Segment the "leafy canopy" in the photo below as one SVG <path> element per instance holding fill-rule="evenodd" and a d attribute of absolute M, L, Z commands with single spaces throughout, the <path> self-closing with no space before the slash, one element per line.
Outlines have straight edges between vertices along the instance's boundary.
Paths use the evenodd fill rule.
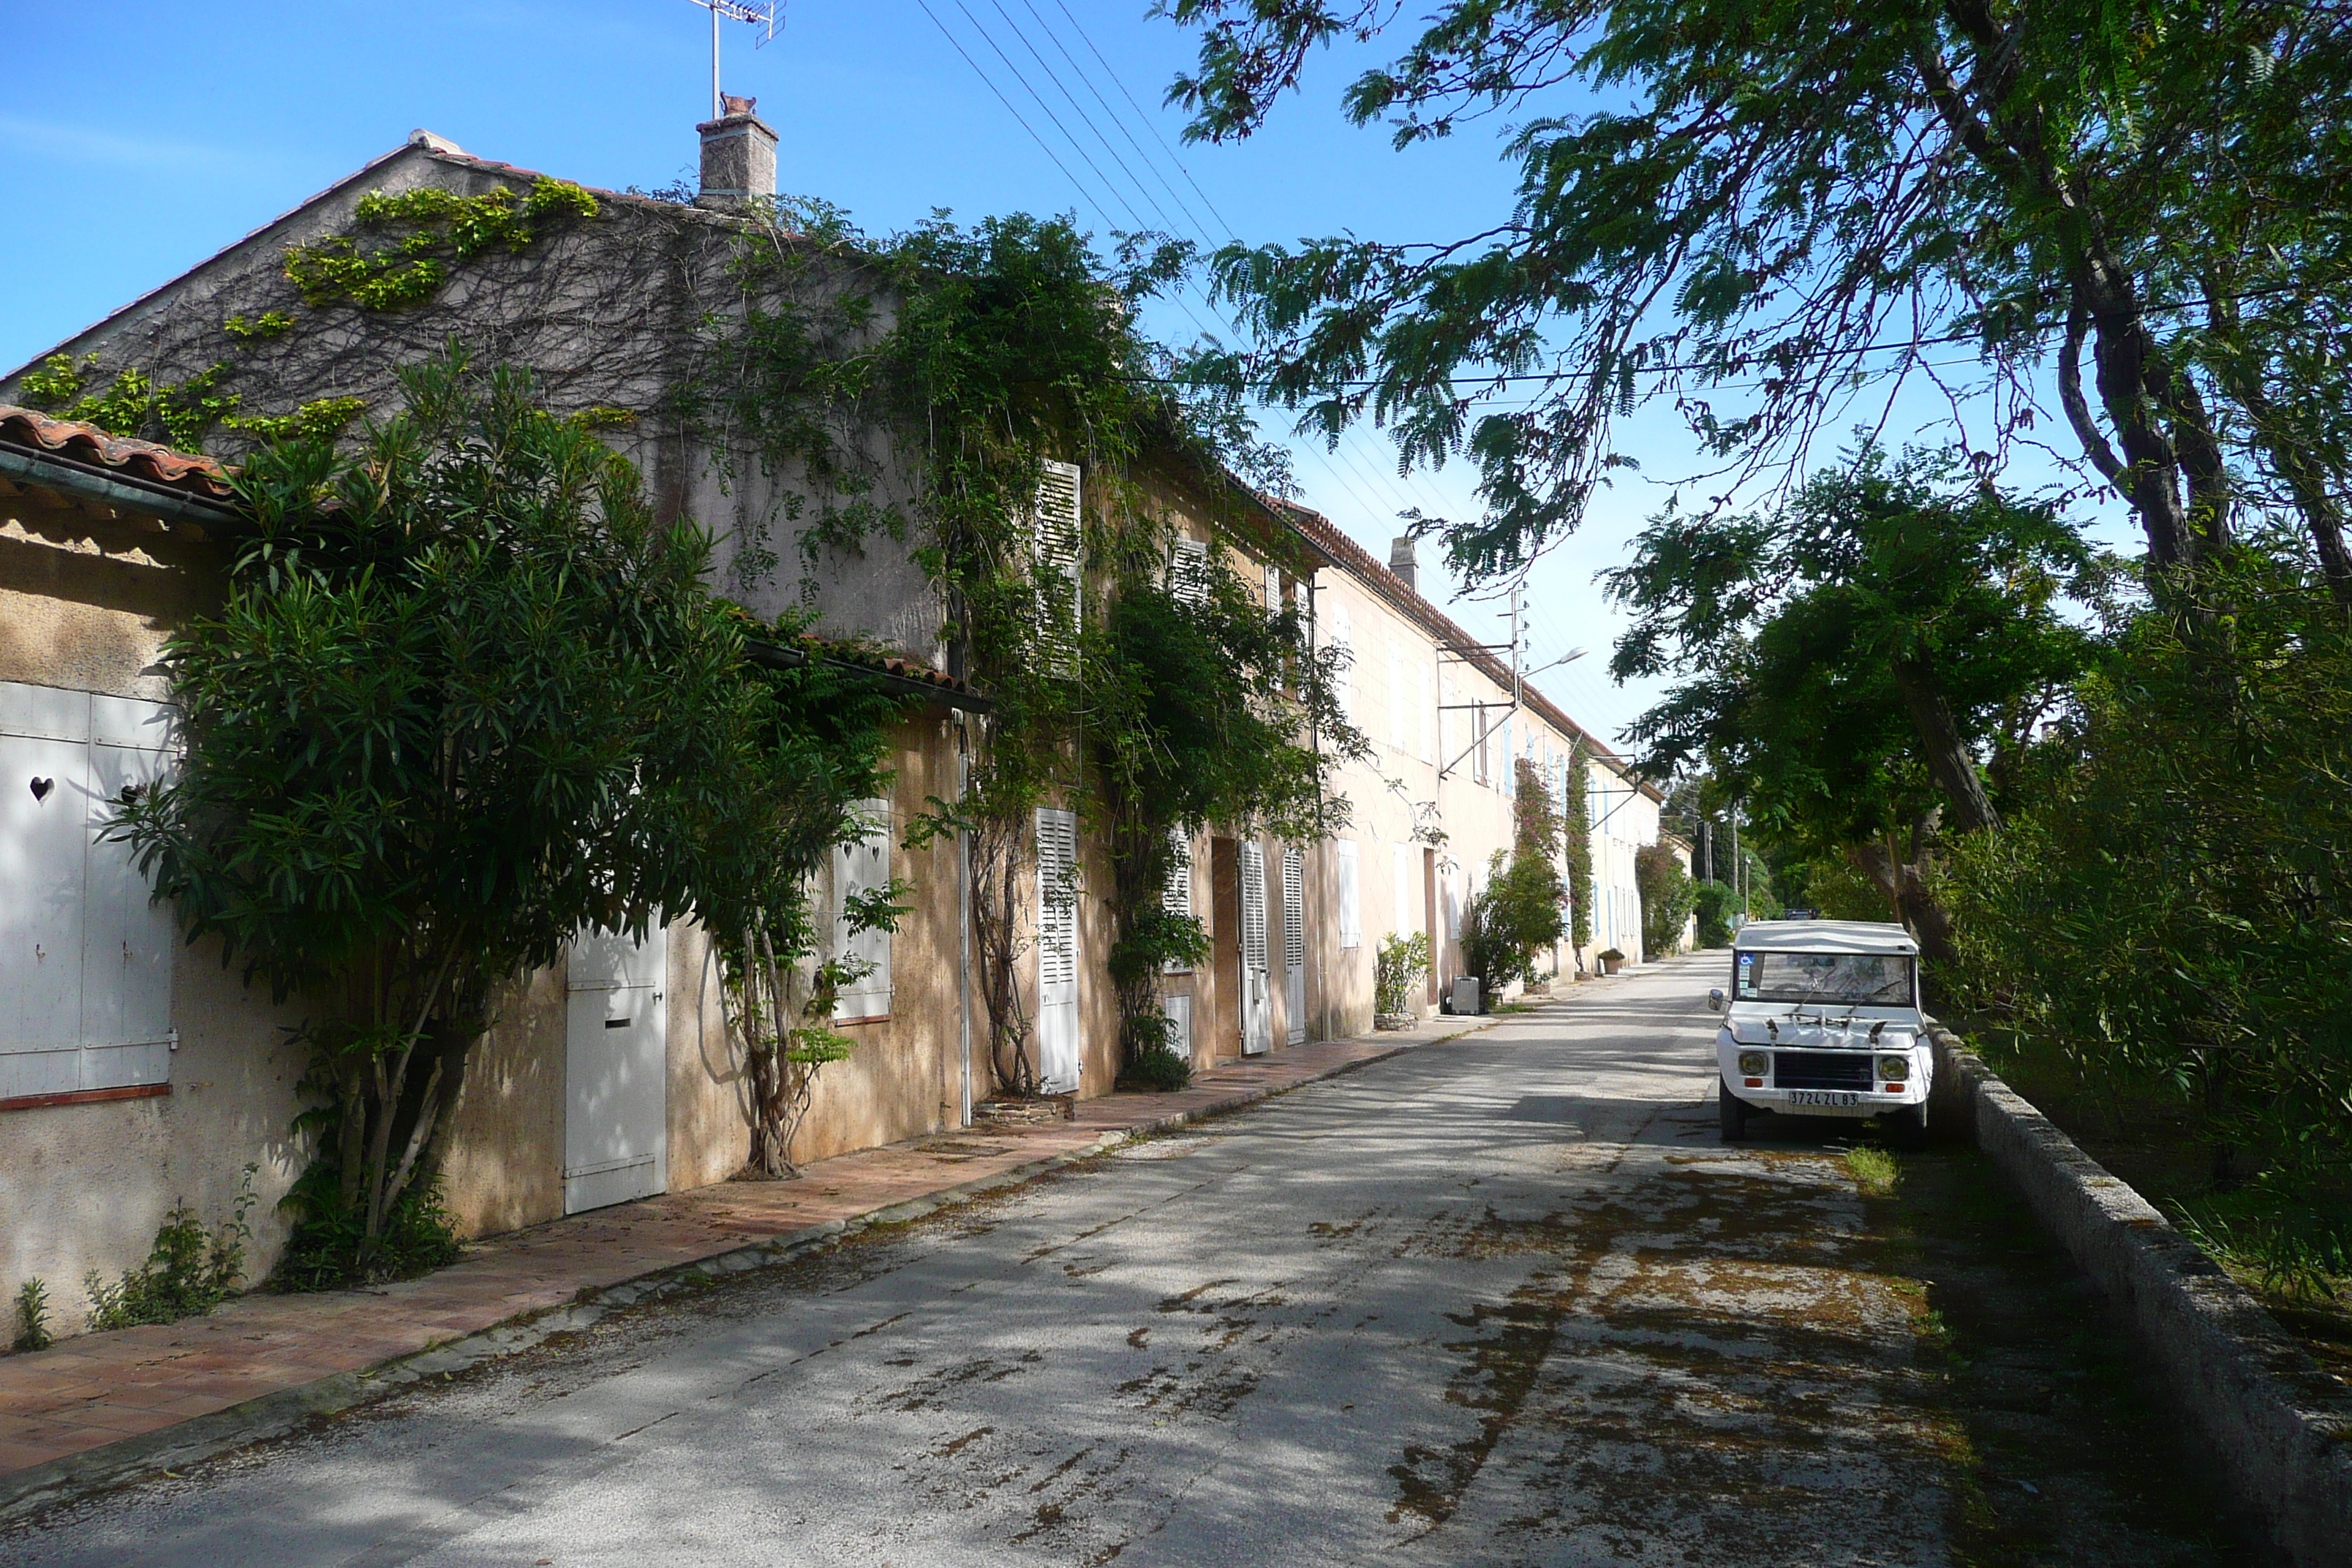
<path fill-rule="evenodd" d="M 2298 519 L 2341 603 L 2352 603 L 2340 509 L 2352 438 L 2350 278 L 2352 12 L 2291 0 L 1955 0 L 1929 8 L 1870 0 L 1444 0 L 1410 25 L 1392 0 L 1161 0 L 1158 10 L 1200 33 L 1199 67 L 1172 86 L 1198 139 L 1249 137 L 1323 46 L 1403 35 L 1343 96 L 1350 121 L 1390 124 L 1401 148 L 1490 121 L 1518 181 L 1514 203 L 1469 234 L 1397 240 L 1341 236 L 1221 251 L 1212 278 L 1259 340 L 1255 353 L 1209 364 L 1234 384 L 1257 384 L 1329 436 L 1365 417 L 1393 426 L 1407 461 L 1475 461 L 1485 516 L 1441 520 L 1452 562 L 1472 582 L 1515 570 L 1579 521 L 1594 487 L 1636 459 L 1615 438 L 1618 419 L 1650 398 L 1667 397 L 1731 476 L 1794 475 L 1812 437 L 1858 394 L 1916 376 L 1969 407 L 1977 444 L 2000 455 L 2063 415 L 2070 456 L 2135 509 L 2158 566 L 2194 566 L 2235 537 L 2248 505 Z"/>

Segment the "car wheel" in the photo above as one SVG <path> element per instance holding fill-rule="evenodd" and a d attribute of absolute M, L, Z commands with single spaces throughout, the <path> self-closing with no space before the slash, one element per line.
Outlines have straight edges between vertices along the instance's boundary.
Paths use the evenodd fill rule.
<path fill-rule="evenodd" d="M 1718 1084 L 1718 1107 L 1721 1141 L 1728 1144 L 1741 1142 L 1745 1135 L 1745 1126 L 1750 1109 L 1725 1087 Z"/>
<path fill-rule="evenodd" d="M 1928 1142 L 1927 1108 L 1922 1104 L 1899 1109 L 1885 1118 L 1888 1142 L 1904 1151 L 1917 1151 L 1926 1148 Z"/>

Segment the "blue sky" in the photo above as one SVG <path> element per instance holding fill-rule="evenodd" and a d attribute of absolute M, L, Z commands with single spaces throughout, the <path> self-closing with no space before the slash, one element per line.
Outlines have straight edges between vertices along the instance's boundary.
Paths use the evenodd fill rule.
<path fill-rule="evenodd" d="M 659 186 L 693 174 L 696 122 L 709 113 L 708 15 L 688 0 L 530 0 L 385 5 L 242 3 L 233 5 L 110 5 L 103 26 L 54 26 L 34 6 L 0 7 L 0 49 L 10 88 L 0 102 L 0 366 L 13 367 L 246 234 L 425 126 L 478 154 L 604 187 Z M 968 221 L 990 213 L 1071 211 L 1099 234 L 1144 223 L 1265 241 L 1342 231 L 1403 240 L 1468 233 L 1508 207 L 1511 176 L 1484 133 L 1396 153 L 1381 132 L 1346 126 L 1336 96 L 1360 60 L 1328 56 L 1264 133 L 1236 147 L 1185 146 L 1161 93 L 1191 57 L 1191 37 L 1148 16 L 1141 0 L 792 0 L 782 34 L 762 49 L 740 23 L 724 28 L 726 89 L 753 96 L 780 135 L 780 186 L 838 204 L 868 230 L 898 229 L 944 207 Z M 1634 427 L 1646 474 L 1600 498 L 1584 530 L 1539 563 L 1528 582 L 1533 664 L 1583 645 L 1592 653 L 1538 682 L 1590 727 L 1611 735 L 1656 694 L 1612 685 L 1603 668 L 1617 620 L 1592 583 L 1691 460 L 1672 418 L 1646 414 Z M 1473 510 L 1464 468 L 1398 478 L 1392 450 L 1366 434 L 1333 458 L 1301 443 L 1296 467 L 1303 496 L 1383 560 L 1403 508 L 1461 515 Z M 1199 300 L 1161 309 L 1146 324 L 1171 340 L 1224 327 Z M 1453 606 L 1474 634 L 1500 638 L 1504 624 L 1493 605 Z M 1083 61 L 1103 104 L 1067 63 Z"/>

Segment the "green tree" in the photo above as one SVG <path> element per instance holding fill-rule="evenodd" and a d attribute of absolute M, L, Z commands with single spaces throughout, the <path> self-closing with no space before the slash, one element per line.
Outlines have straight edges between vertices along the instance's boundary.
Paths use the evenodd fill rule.
<path fill-rule="evenodd" d="M 2344 353 L 2352 153 L 2337 109 L 2352 93 L 2352 16 L 2289 0 L 2193 6 L 2170 0 L 1956 0 L 1933 7 L 1717 0 L 1443 0 L 1344 93 L 1349 120 L 1389 124 L 1399 146 L 1455 134 L 1489 117 L 1519 178 L 1515 202 L 1465 235 L 1396 241 L 1342 237 L 1220 252 L 1212 276 L 1258 337 L 1255 353 L 1204 367 L 1260 384 L 1328 435 L 1366 417 L 1394 426 L 1408 461 L 1466 455 L 1477 465 L 1485 515 L 1442 525 L 1453 563 L 1472 580 L 1510 572 L 1580 521 L 1593 488 L 1636 460 L 1615 443 L 1615 421 L 1649 397 L 1667 397 L 1738 476 L 1790 464 L 1860 389 L 1927 373 L 1925 348 L 1973 349 L 1991 374 L 1986 416 L 1996 449 L 2024 437 L 2053 392 L 2080 458 L 2137 514 L 2159 582 L 2228 549 L 2249 503 L 2297 519 L 2339 604 L 2352 605 L 2340 510 L 2352 438 L 2352 357 Z M 1197 139 L 1250 136 L 1321 46 L 1412 26 L 1388 0 L 1162 0 L 1159 9 L 1201 34 L 1198 69 L 1173 84 Z M 2034 384 L 2054 354 L 2054 387 Z"/>
<path fill-rule="evenodd" d="M 1311 649 L 1304 616 L 1292 607 L 1270 611 L 1230 570 L 1213 564 L 1178 585 L 1162 572 L 1129 578 L 1112 590 L 1108 631 L 1087 658 L 1088 726 L 1098 776 L 1099 813 L 1107 824 L 1117 935 L 1108 963 L 1118 1005 L 1122 1060 L 1130 1070 L 1167 1047 L 1158 983 L 1168 962 L 1205 963 L 1209 945 L 1198 919 L 1170 910 L 1162 896 L 1174 866 L 1172 836 L 1191 837 L 1212 823 L 1303 840 L 1326 837 L 1348 820 L 1349 803 L 1328 789 L 1339 762 L 1363 752 L 1366 743 L 1339 710 L 1329 652 Z"/>
<path fill-rule="evenodd" d="M 1694 884 L 1671 846 L 1648 844 L 1636 850 L 1636 886 L 1641 902 L 1644 952 L 1652 958 L 1672 954 L 1681 947 L 1688 922 L 1697 905 Z"/>
<path fill-rule="evenodd" d="M 2352 879 L 2344 852 L 2352 831 L 2352 633 L 2321 585 L 2252 556 L 2214 567 L 2202 616 L 2109 611 L 2110 648 L 2082 683 L 2075 710 L 2027 758 L 2034 798 L 2004 832 L 1956 845 L 1949 874 L 1966 1005 L 2020 1047 L 2073 1067 L 2094 1089 L 2122 1082 L 2184 1098 L 2200 1119 L 2221 1184 L 2266 1171 L 2283 1197 L 2336 1205 L 2335 1235 L 2352 1246 L 2343 1217 L 2352 1169 Z"/>
<path fill-rule="evenodd" d="M 433 1196 L 435 1173 L 470 1053 L 506 981 L 556 960 L 583 925 L 643 933 L 654 921 L 698 913 L 711 858 L 763 853 L 743 831 L 758 690 L 742 678 L 743 633 L 702 586 L 709 542 L 691 523 L 657 521 L 632 469 L 581 425 L 543 413 L 521 373 L 473 374 L 456 352 L 404 374 L 407 405 L 344 458 L 323 437 L 281 444 L 257 456 L 234 481 L 256 526 L 236 552 L 222 611 L 188 626 L 164 654 L 186 748 L 176 776 L 121 807 L 121 826 L 192 936 L 220 938 L 226 961 L 319 1008 L 308 1025 L 318 1158 L 289 1199 L 301 1217 L 289 1268 L 320 1280 L 433 1261 L 446 1239 Z"/>
<path fill-rule="evenodd" d="M 2055 510 L 1967 480 L 1955 457 L 1913 452 L 1894 462 L 1866 444 L 1847 466 L 1816 474 L 1782 507 L 1763 513 L 1687 516 L 1671 509 L 1650 521 L 1631 563 L 1606 574 L 1612 596 L 1634 613 L 1612 663 L 1618 677 L 1675 675 L 1684 679 L 1630 728 L 1646 748 L 1642 766 L 1660 777 L 1702 763 L 1767 837 L 1808 856 L 1844 856 L 1874 879 L 1932 951 L 1948 956 L 1944 917 L 1928 890 L 1927 858 L 1939 831 L 1969 832 L 2000 823 L 1999 780 L 2088 657 L 2087 637 L 2057 613 L 2061 588 L 2087 579 L 2091 558 Z"/>
<path fill-rule="evenodd" d="M 1465 912 L 1462 939 L 1465 970 L 1481 978 L 1483 994 L 1494 995 L 1514 981 L 1532 981 L 1536 954 L 1559 943 L 1568 932 L 1569 888 L 1559 868 L 1565 823 L 1536 764 L 1523 757 L 1515 763 L 1514 842 L 1507 862 L 1500 850 L 1492 857 L 1486 882 Z"/>

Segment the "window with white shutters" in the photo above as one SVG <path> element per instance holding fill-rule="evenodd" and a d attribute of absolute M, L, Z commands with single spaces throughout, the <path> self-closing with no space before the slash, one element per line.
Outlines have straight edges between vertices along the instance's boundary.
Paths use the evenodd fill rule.
<path fill-rule="evenodd" d="M 892 821 L 889 801 L 875 799 L 858 803 L 854 812 L 864 829 L 857 841 L 835 848 L 833 916 L 835 956 L 861 973 L 845 982 L 836 998 L 833 1017 L 837 1023 L 873 1020 L 888 1017 L 892 1007 L 891 931 L 882 929 L 851 930 L 850 900 L 887 889 L 891 879 Z"/>
<path fill-rule="evenodd" d="M 1193 912 L 1192 885 L 1193 878 L 1192 841 L 1182 830 L 1171 828 L 1170 832 L 1171 863 L 1167 880 L 1163 889 L 1163 905 L 1170 912 L 1190 918 Z M 1190 973 L 1191 965 L 1178 960 L 1169 960 L 1162 972 L 1171 973 Z"/>
<path fill-rule="evenodd" d="M 163 1085 L 169 1081 L 174 927 L 170 910 L 154 902 L 128 844 L 109 840 L 104 823 L 126 792 L 149 789 L 163 775 L 170 755 L 170 710 L 153 702 L 0 681 L 0 1100 Z"/>
<path fill-rule="evenodd" d="M 1242 868 L 1242 938 L 1244 968 L 1252 973 L 1264 974 L 1268 970 L 1268 933 L 1265 893 L 1263 847 L 1255 841 L 1244 841 L 1239 846 Z"/>
<path fill-rule="evenodd" d="M 1041 982 L 1050 988 L 1075 984 L 1077 978 L 1076 821 L 1075 812 L 1041 808 L 1037 814 L 1040 906 L 1039 936 Z"/>
<path fill-rule="evenodd" d="M 1303 851 L 1295 846 L 1283 850 L 1282 873 L 1284 909 L 1284 955 L 1286 971 L 1296 971 L 1305 964 Z"/>
<path fill-rule="evenodd" d="M 1359 844 L 1351 840 L 1340 840 L 1334 845 L 1337 885 L 1337 910 L 1340 949 L 1345 950 L 1361 946 L 1360 892 Z"/>
<path fill-rule="evenodd" d="M 1329 645 L 1336 656 L 1334 679 L 1335 697 L 1341 715 L 1352 723 L 1355 719 L 1353 679 L 1352 616 L 1347 605 L 1336 603 L 1331 606 Z"/>
<path fill-rule="evenodd" d="M 1279 567 L 1269 563 L 1264 569 L 1264 602 L 1269 616 L 1277 614 L 1282 608 Z"/>
<path fill-rule="evenodd" d="M 1179 536 L 1174 540 L 1170 564 L 1170 592 L 1179 602 L 1196 605 L 1207 603 L 1210 589 L 1207 554 L 1209 547 L 1205 541 Z"/>
<path fill-rule="evenodd" d="M 1037 496 L 1035 548 L 1038 569 L 1044 663 L 1048 673 L 1062 679 L 1077 678 L 1082 626 L 1083 580 L 1080 468 L 1073 464 L 1045 461 Z"/>

